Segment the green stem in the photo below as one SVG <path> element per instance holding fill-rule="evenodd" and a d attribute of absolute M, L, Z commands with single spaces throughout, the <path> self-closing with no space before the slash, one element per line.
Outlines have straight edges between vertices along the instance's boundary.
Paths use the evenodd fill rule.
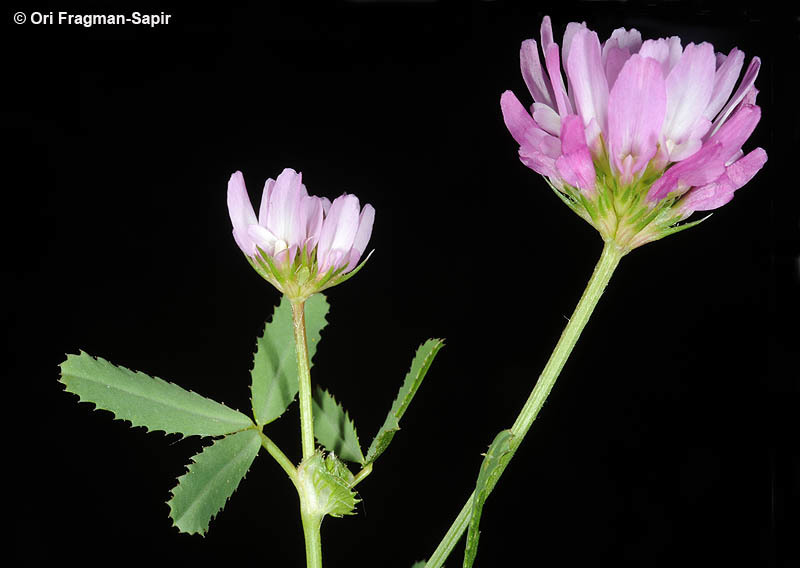
<path fill-rule="evenodd" d="M 301 509 L 301 516 L 305 539 L 306 556 L 307 568 L 322 568 L 322 558 L 321 535 L 320 531 L 322 519 L 316 515 L 307 514 L 302 506 Z"/>
<path fill-rule="evenodd" d="M 601 256 L 585 289 L 553 352 L 523 408 L 512 427 L 511 457 L 515 453 L 536 418 L 561 371 L 621 259 L 628 251 L 620 249 L 614 242 L 607 242 L 604 247 Z M 468 499 L 448 531 L 426 564 L 426 568 L 440 568 L 443 564 L 468 526 L 472 512 L 473 493 Z M 496 476 L 487 488 L 487 495 L 494 487 L 510 461 L 510 457 L 500 465 L 500 474 Z"/>
<path fill-rule="evenodd" d="M 371 463 L 365 467 L 355 476 L 353 481 L 350 485 L 351 489 L 354 487 L 366 478 L 372 472 L 373 464 Z"/>
<path fill-rule="evenodd" d="M 306 330 L 303 301 L 292 301 L 292 312 L 297 364 L 302 447 L 303 461 L 311 458 L 315 452 L 315 446 L 310 376 L 310 368 L 307 345 Z M 310 498 L 306 493 L 307 489 L 296 483 L 301 503 L 301 517 L 304 534 L 306 553 L 307 568 L 322 568 L 321 525 L 322 518 L 318 515 L 308 512 L 314 508 L 309 506 L 306 500 Z"/>
<path fill-rule="evenodd" d="M 304 460 L 312 456 L 315 450 L 310 375 L 310 369 L 307 345 L 304 309 L 304 301 L 292 302 L 292 310 L 298 374 L 299 390 L 298 394 L 300 411 L 302 447 L 302 454 Z"/>
<path fill-rule="evenodd" d="M 295 486 L 297 485 L 297 470 L 294 465 L 289 459 L 271 439 L 266 436 L 263 432 L 259 431 L 262 441 L 262 445 L 267 451 L 276 461 L 287 474 Z"/>

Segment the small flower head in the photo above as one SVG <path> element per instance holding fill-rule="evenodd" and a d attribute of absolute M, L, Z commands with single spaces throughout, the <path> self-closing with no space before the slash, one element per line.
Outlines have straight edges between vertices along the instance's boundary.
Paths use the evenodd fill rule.
<path fill-rule="evenodd" d="M 736 189 L 744 186 L 766 162 L 766 152 L 759 147 L 745 155 L 741 149 L 760 119 L 754 84 L 761 60 L 753 58 L 734 92 L 745 57 L 736 47 L 727 54 L 716 53 L 710 43 L 682 45 L 679 37 L 643 41 L 638 30 L 619 28 L 604 43 L 583 23 L 568 23 L 561 48 L 554 40 L 549 17 L 543 18 L 540 47 L 534 39 L 523 41 L 520 53 L 522 75 L 534 101 L 529 113 L 510 90 L 501 95 L 501 107 L 506 125 L 519 146 L 520 160 L 545 177 L 558 196 L 583 218 L 596 227 L 606 241 L 613 241 L 627 251 L 697 223 L 678 224 L 696 211 L 714 210 L 731 200 Z"/>
<path fill-rule="evenodd" d="M 232 222 L 234 239 L 257 272 L 292 300 L 301 301 L 313 294 L 346 280 L 356 272 L 371 235 L 374 218 L 374 208 L 368 204 L 361 208 L 356 196 L 344 194 L 331 203 L 328 199 L 308 195 L 300 174 L 291 169 L 285 169 L 276 180 L 267 179 L 257 217 L 251 204 L 241 172 L 235 172 L 229 180 L 227 198 L 229 214 Z"/>

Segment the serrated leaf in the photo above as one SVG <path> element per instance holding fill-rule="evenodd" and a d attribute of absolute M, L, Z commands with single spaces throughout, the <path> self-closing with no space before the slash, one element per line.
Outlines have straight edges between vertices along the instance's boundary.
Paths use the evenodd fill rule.
<path fill-rule="evenodd" d="M 176 527 L 182 532 L 193 534 L 206 534 L 210 522 L 224 506 L 248 471 L 261 445 L 260 434 L 254 428 L 224 437 L 194 456 L 193 461 L 188 467 L 188 472 L 178 479 L 178 484 L 173 490 L 173 496 L 168 503 L 171 517 Z"/>
<path fill-rule="evenodd" d="M 98 409 L 111 411 L 117 419 L 130 421 L 133 426 L 144 426 L 150 431 L 160 430 L 169 433 L 179 433 L 184 435 L 217 436 L 239 431 L 253 426 L 252 421 L 245 415 L 222 404 L 155 377 L 114 365 L 102 358 L 95 358 L 81 350 L 79 355 L 70 354 L 61 365 L 61 382 L 66 385 L 66 390 L 79 396 L 81 401 L 94 403 Z"/>
<path fill-rule="evenodd" d="M 321 445 L 341 458 L 349 461 L 363 464 L 365 460 L 360 445 L 354 424 L 342 406 L 338 404 L 331 394 L 317 386 L 312 401 L 314 425 L 314 434 Z"/>
<path fill-rule="evenodd" d="M 480 533 L 479 526 L 483 506 L 487 497 L 497 478 L 502 472 L 501 466 L 505 458 L 511 454 L 514 436 L 511 430 L 503 430 L 495 437 L 486 454 L 480 468 L 473 499 L 472 514 L 469 523 L 463 568 L 471 568 L 476 557 Z"/>
<path fill-rule="evenodd" d="M 293 327 L 291 302 L 284 296 L 275 311 L 271 322 L 266 324 L 263 336 L 258 339 L 252 372 L 251 394 L 254 415 L 259 426 L 265 425 L 279 417 L 294 399 L 298 391 L 297 366 Z M 305 301 L 305 318 L 309 360 L 310 365 L 320 339 L 320 333 L 327 323 L 325 317 L 330 308 L 323 294 L 314 294 Z"/>
<path fill-rule="evenodd" d="M 445 343 L 440 339 L 429 339 L 418 348 L 409 370 L 387 417 L 383 425 L 368 449 L 365 465 L 373 462 L 385 451 L 395 434 L 400 429 L 399 422 L 408 407 L 438 352 Z"/>

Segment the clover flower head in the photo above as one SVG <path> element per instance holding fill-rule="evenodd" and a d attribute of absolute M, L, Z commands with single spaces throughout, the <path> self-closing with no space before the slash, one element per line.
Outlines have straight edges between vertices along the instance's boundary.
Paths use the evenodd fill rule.
<path fill-rule="evenodd" d="M 603 44 L 585 23 L 568 23 L 561 48 L 554 40 L 550 18 L 545 15 L 541 27 L 541 46 L 532 38 L 521 43 L 520 59 L 523 78 L 534 101 L 529 112 L 509 90 L 500 97 L 505 124 L 519 145 L 519 156 L 525 165 L 544 176 L 560 198 L 599 231 L 605 240 L 612 240 L 627 251 L 700 222 L 679 224 L 694 212 L 712 210 L 722 206 L 761 169 L 768 157 L 760 147 L 744 155 L 742 148 L 760 119 L 760 108 L 755 104 L 757 91 L 754 85 L 761 61 L 754 56 L 734 92 L 746 55 L 734 47 L 728 54 L 716 53 L 710 42 L 683 46 L 679 37 L 643 40 L 638 30 L 617 28 Z"/>
<path fill-rule="evenodd" d="M 258 273 L 293 300 L 303 300 L 312 294 L 344 281 L 360 269 L 359 261 L 365 250 L 371 235 L 375 211 L 369 203 L 361 208 L 357 196 L 345 194 L 331 202 L 326 198 L 309 195 L 303 183 L 301 174 L 287 168 L 274 180 L 270 178 L 265 184 L 257 217 L 251 204 L 242 173 L 237 171 L 231 177 L 228 184 L 227 201 L 235 241 Z"/>

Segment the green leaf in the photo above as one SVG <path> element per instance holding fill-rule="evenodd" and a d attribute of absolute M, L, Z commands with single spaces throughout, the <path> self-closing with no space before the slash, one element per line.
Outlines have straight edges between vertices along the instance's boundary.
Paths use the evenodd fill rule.
<path fill-rule="evenodd" d="M 400 427 L 399 422 L 408 407 L 438 352 L 445 345 L 442 339 L 429 339 L 419 347 L 413 360 L 411 367 L 383 425 L 368 449 L 365 465 L 374 462 L 385 450 Z"/>
<path fill-rule="evenodd" d="M 207 532 L 210 520 L 222 509 L 248 471 L 261 446 L 260 435 L 256 429 L 250 429 L 224 437 L 194 456 L 193 461 L 188 467 L 188 472 L 178 479 L 178 484 L 172 491 L 173 496 L 168 503 L 171 517 L 176 527 L 182 532 L 193 534 L 203 534 Z"/>
<path fill-rule="evenodd" d="M 251 374 L 252 379 L 251 392 L 253 411 L 258 425 L 262 426 L 271 422 L 279 417 L 294 399 L 298 391 L 297 366 L 292 317 L 291 302 L 284 296 L 275 311 L 271 322 L 266 324 L 263 336 L 257 340 L 257 350 L 254 357 L 254 364 Z M 327 323 L 325 317 L 330 308 L 323 294 L 314 294 L 305 301 L 305 318 L 309 360 L 311 361 L 320 338 L 320 333 Z"/>
<path fill-rule="evenodd" d="M 69 355 L 61 365 L 61 382 L 66 385 L 66 390 L 79 396 L 81 401 L 94 403 L 98 409 L 111 411 L 117 419 L 130 421 L 133 426 L 143 426 L 150 431 L 162 430 L 167 433 L 180 433 L 184 435 L 217 436 L 239 431 L 253 426 L 252 421 L 245 415 L 222 404 L 155 377 L 114 365 L 101 358 L 95 358 L 82 351 L 79 355 Z"/>
<path fill-rule="evenodd" d="M 412 567 L 413 568 L 425 568 L 426 564 L 426 561 L 422 560 L 424 561 L 419 561 L 414 563 Z"/>
<path fill-rule="evenodd" d="M 483 506 L 488 495 L 495 483 L 497 477 L 501 474 L 504 461 L 511 456 L 514 434 L 509 430 L 503 430 L 495 438 L 485 456 L 480 468 L 473 499 L 472 513 L 468 530 L 466 547 L 463 568 L 471 568 L 476 557 L 479 537 L 480 536 L 479 525 Z"/>
<path fill-rule="evenodd" d="M 327 391 L 317 387 L 314 394 L 313 401 L 314 434 L 318 441 L 329 451 L 346 460 L 363 464 L 365 460 L 360 446 L 355 427 L 353 423 L 346 412 Z"/>

